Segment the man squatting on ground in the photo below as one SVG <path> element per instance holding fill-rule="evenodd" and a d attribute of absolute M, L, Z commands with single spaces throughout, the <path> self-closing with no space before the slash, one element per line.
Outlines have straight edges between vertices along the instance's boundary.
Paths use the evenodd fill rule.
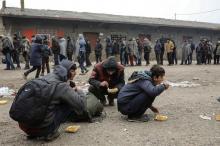
<path fill-rule="evenodd" d="M 124 78 L 124 67 L 118 63 L 116 61 L 115 57 L 112 56 L 107 59 L 95 65 L 89 80 L 90 88 L 89 86 L 89 91 L 95 95 L 101 102 L 104 105 L 106 105 L 106 100 L 105 95 L 109 95 L 107 96 L 109 103 L 110 106 L 114 106 L 114 98 L 117 98 L 118 93 L 125 83 Z M 110 93 L 108 89 L 108 88 L 113 89 L 115 89 L 115 91 Z"/>
<path fill-rule="evenodd" d="M 93 116 L 100 116 L 103 109 L 102 105 L 95 97 L 88 94 L 86 95 L 80 90 L 77 88 L 71 88 L 67 81 L 72 80 L 76 74 L 77 65 L 72 62 L 67 60 L 63 60 L 60 64 L 56 66 L 53 72 L 41 78 L 35 79 L 28 82 L 19 90 L 11 107 L 10 112 L 10 116 L 16 121 L 18 121 L 20 129 L 22 129 L 31 139 L 36 138 L 44 140 L 52 140 L 60 136 L 58 131 L 60 124 L 65 122 L 68 120 L 72 121 L 79 120 L 87 121 L 91 122 Z M 41 86 L 41 88 L 38 92 L 39 86 Z M 42 111 L 43 107 L 45 110 Z"/>
<path fill-rule="evenodd" d="M 164 90 L 168 89 L 169 85 L 165 83 L 161 84 L 164 79 L 165 74 L 165 70 L 161 67 L 159 65 L 155 65 L 149 70 L 151 71 L 140 71 L 132 73 L 131 77 L 128 79 L 128 83 L 121 89 L 118 95 L 118 99 L 117 101 L 118 105 L 118 109 L 123 115 L 127 115 L 128 117 L 128 121 L 141 121 L 145 122 L 149 120 L 149 117 L 146 115 L 144 115 L 145 111 L 149 108 L 155 113 L 159 113 L 158 109 L 153 106 L 152 104 L 154 101 L 156 96 L 157 96 L 163 92 Z"/>

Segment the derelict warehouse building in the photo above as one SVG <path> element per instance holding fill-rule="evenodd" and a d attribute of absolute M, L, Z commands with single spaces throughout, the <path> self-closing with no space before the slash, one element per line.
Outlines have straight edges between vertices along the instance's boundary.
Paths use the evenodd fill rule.
<path fill-rule="evenodd" d="M 220 37 L 220 24 L 207 23 L 190 21 L 185 21 L 165 19 L 155 18 L 140 17 L 128 16 L 123 16 L 115 15 L 78 12 L 67 11 L 47 10 L 28 9 L 24 8 L 24 0 L 21 0 L 21 8 L 10 7 L 6 7 L 6 3 L 4 0 L 0 13 L 0 34 L 10 34 L 19 33 L 25 35 L 29 38 L 35 34 L 46 34 L 51 36 L 55 35 L 62 36 L 70 36 L 76 38 L 79 33 L 83 33 L 90 41 L 93 47 L 97 37 L 103 37 L 110 36 L 114 39 L 120 37 L 128 39 L 135 37 L 143 38 L 143 36 L 147 36 L 154 44 L 157 39 L 163 37 L 167 37 L 171 38 L 176 42 L 178 51 L 178 57 L 180 57 L 181 52 L 180 48 L 183 40 L 191 38 L 197 44 L 201 38 L 205 38 L 210 39 L 214 44 Z"/>

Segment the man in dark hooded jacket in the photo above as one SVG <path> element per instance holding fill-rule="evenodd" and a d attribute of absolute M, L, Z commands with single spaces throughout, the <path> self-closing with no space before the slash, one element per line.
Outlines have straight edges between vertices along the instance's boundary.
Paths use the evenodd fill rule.
<path fill-rule="evenodd" d="M 153 106 L 152 104 L 155 99 L 155 97 L 162 93 L 165 89 L 168 89 L 169 85 L 167 84 L 161 84 L 163 80 L 163 78 L 165 74 L 165 70 L 161 67 L 157 65 L 155 65 L 149 70 L 151 71 L 144 71 L 134 72 L 128 80 L 129 80 L 127 84 L 121 89 L 118 95 L 118 99 L 117 101 L 118 105 L 118 109 L 123 115 L 127 115 L 128 117 L 128 121 L 138 121 L 147 122 L 149 119 L 147 115 L 144 115 L 145 111 L 149 108 L 155 113 L 159 113 L 158 109 Z"/>
<path fill-rule="evenodd" d="M 39 125 L 32 127 L 28 125 L 21 123 L 19 123 L 19 127 L 26 133 L 29 135 L 29 138 L 34 138 L 39 137 L 44 139 L 42 140 L 52 140 L 57 137 L 59 136 L 58 130 L 60 126 L 60 124 L 64 122 L 70 117 L 73 119 L 77 116 L 89 116 L 87 110 L 87 106 L 85 94 L 80 90 L 76 88 L 75 89 L 71 88 L 69 84 L 67 84 L 67 80 L 72 80 L 76 74 L 76 68 L 77 70 L 76 64 L 72 63 L 72 62 L 67 60 L 63 60 L 60 64 L 56 66 L 53 73 L 48 74 L 41 78 L 52 84 L 57 84 L 56 89 L 54 92 L 50 102 L 47 108 L 46 115 L 42 123 L 39 123 Z"/>
<path fill-rule="evenodd" d="M 120 90 L 124 85 L 125 84 L 124 77 L 124 67 L 118 63 L 116 62 L 115 57 L 112 56 L 102 62 L 96 64 L 93 70 L 89 80 L 89 84 L 92 85 L 89 87 L 89 91 L 95 95 L 101 102 L 104 105 L 106 105 L 106 100 L 105 95 L 108 95 L 108 99 L 109 103 L 110 106 L 114 106 L 114 98 L 117 98 L 117 95 Z"/>
<path fill-rule="evenodd" d="M 43 40 L 44 39 L 40 36 L 36 36 L 34 44 L 33 42 L 31 46 L 30 61 L 30 65 L 33 67 L 25 72 L 24 73 L 23 75 L 24 79 L 27 79 L 27 76 L 32 72 L 36 70 L 37 70 L 35 77 L 36 78 L 38 78 L 40 74 L 41 70 L 42 62 L 42 54 L 44 50 L 42 42 Z"/>

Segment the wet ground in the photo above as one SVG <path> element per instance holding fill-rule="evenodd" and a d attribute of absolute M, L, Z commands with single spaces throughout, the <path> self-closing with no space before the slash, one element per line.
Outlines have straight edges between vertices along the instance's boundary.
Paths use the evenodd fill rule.
<path fill-rule="evenodd" d="M 10 102 L 5 105 L 0 105 L 0 145 L 49 145 L 54 146 L 58 145 L 93 146 L 139 146 L 220 146 L 220 122 L 215 120 L 215 114 L 220 114 L 220 103 L 216 100 L 220 95 L 220 65 L 186 65 L 168 66 L 164 65 L 166 72 L 166 79 L 173 83 L 177 84 L 184 81 L 188 81 L 191 83 L 199 85 L 197 86 L 175 86 L 170 88 L 155 99 L 154 105 L 159 108 L 160 112 L 168 116 L 168 120 L 164 122 L 159 122 L 152 120 L 146 123 L 135 123 L 127 122 L 117 110 L 117 107 L 105 107 L 105 109 L 107 116 L 102 122 L 88 123 L 67 123 L 62 125 L 60 129 L 61 136 L 56 140 L 51 142 L 33 141 L 27 140 L 25 135 L 18 127 L 16 122 L 9 118 L 8 112 L 12 102 L 13 98 L 7 98 Z M 1 63 L 0 68 L 0 86 L 4 85 L 17 90 L 25 81 L 22 77 L 24 70 L 8 71 L 3 70 L 4 67 Z M 81 129 L 76 133 L 73 134 L 65 133 L 64 130 L 68 125 L 80 125 Z M 126 80 L 133 71 L 138 70 L 149 69 L 150 67 L 143 66 L 139 67 L 125 67 Z M 78 75 L 74 80 L 81 82 L 87 82 L 90 72 L 86 75 L 82 76 Z M 210 120 L 205 120 L 199 117 L 201 114 L 212 118 Z M 152 111 L 147 111 L 147 113 L 153 116 Z M 34 74 L 31 74 L 29 79 L 34 77 Z"/>

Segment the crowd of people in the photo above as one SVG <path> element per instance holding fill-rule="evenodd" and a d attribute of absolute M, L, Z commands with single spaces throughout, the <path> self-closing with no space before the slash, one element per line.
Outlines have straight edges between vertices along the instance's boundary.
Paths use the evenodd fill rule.
<path fill-rule="evenodd" d="M 136 65 L 138 66 L 142 65 L 142 55 L 148 66 L 150 63 L 150 56 L 154 50 L 156 60 L 158 65 L 163 65 L 165 53 L 166 53 L 168 64 L 169 65 L 177 64 L 177 48 L 176 43 L 171 39 L 162 37 L 156 41 L 154 47 L 152 42 L 146 37 L 142 40 L 134 37 L 128 40 L 122 39 L 111 39 L 111 36 L 104 39 L 105 43 L 98 37 L 94 48 L 91 47 L 90 41 L 81 34 L 80 33 L 77 39 L 73 39 L 69 36 L 65 38 L 63 37 L 58 37 L 54 36 L 50 38 L 46 35 L 34 35 L 30 41 L 24 36 L 20 37 L 18 34 L 14 34 L 12 40 L 10 37 L 1 35 L 0 37 L 2 44 L 2 52 L 5 57 L 2 62 L 6 64 L 5 70 L 21 69 L 20 62 L 20 53 L 23 57 L 25 62 L 25 69 L 29 69 L 29 70 L 24 73 L 24 77 L 27 77 L 30 72 L 37 70 L 36 77 L 43 76 L 46 67 L 48 73 L 50 72 L 49 59 L 52 55 L 54 59 L 54 65 L 58 65 L 63 59 L 67 59 L 71 61 L 78 61 L 82 74 L 87 73 L 88 71 L 87 67 L 91 66 L 90 55 L 94 49 L 96 63 L 102 62 L 104 48 L 105 49 L 106 59 L 110 56 L 119 56 L 121 64 L 125 66 L 132 66 Z M 215 64 L 219 64 L 220 52 L 220 41 L 217 42 L 215 48 L 210 40 L 205 39 L 201 39 L 197 46 L 195 45 L 191 38 L 187 40 L 184 40 L 183 45 L 178 47 L 182 49 L 181 60 L 181 65 L 186 64 L 192 64 L 193 57 L 193 53 L 196 52 L 196 58 L 197 64 L 211 64 L 213 58 Z M 18 66 L 14 67 L 14 62 Z M 32 66 L 31 70 L 30 68 L 30 64 Z"/>

